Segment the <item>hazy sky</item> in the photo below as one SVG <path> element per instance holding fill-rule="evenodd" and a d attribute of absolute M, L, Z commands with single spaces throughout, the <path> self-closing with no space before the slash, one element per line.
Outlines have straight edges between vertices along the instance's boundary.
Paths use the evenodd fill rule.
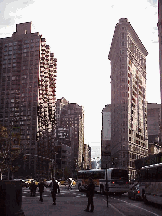
<path fill-rule="evenodd" d="M 110 66 L 110 62 L 108 56 L 116 23 L 122 18 L 127 18 L 131 24 L 149 53 L 146 60 L 147 82 L 147 90 L 146 97 L 148 102 L 153 103 L 160 103 L 160 83 L 158 45 L 158 32 L 157 28 L 158 16 L 158 11 L 157 0 L 102 0 L 48 0 L 44 1 L 40 0 L 0 0 L 0 38 L 7 37 L 11 37 L 12 33 L 16 31 L 16 24 L 26 22 L 32 21 L 32 32 L 39 32 L 46 40 L 55 56 L 58 60 L 58 65 L 57 88 L 56 90 L 57 98 L 65 97 L 70 103 L 77 103 L 83 106 L 85 111 L 85 142 L 91 146 L 100 145 L 101 141 L 102 116 L 101 113 L 103 108 L 107 104 L 111 103 Z"/>

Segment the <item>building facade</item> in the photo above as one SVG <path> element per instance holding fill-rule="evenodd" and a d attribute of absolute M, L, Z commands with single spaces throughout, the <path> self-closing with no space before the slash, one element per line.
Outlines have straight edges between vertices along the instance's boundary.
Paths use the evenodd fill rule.
<path fill-rule="evenodd" d="M 108 58 L 111 62 L 111 139 L 112 143 L 111 148 L 111 155 L 114 165 L 118 167 L 127 168 L 129 171 L 130 178 L 135 178 L 135 169 L 134 160 L 148 155 L 148 147 L 147 124 L 147 113 L 146 90 L 146 57 L 148 53 L 135 31 L 131 25 L 126 18 L 121 18 L 117 24 L 115 28 L 114 34 Z"/>
<path fill-rule="evenodd" d="M 52 157 L 51 150 L 53 143 L 54 145 L 55 115 L 56 90 L 57 60 L 51 52 L 49 45 L 46 44 L 46 40 L 38 32 L 34 33 L 31 33 L 31 22 L 24 23 L 16 24 L 16 32 L 13 33 L 12 37 L 2 38 L 0 40 L 0 120 L 0 124 L 6 127 L 12 134 L 14 133 L 19 135 L 20 139 L 20 148 L 24 155 L 24 161 L 23 165 L 24 169 L 24 176 L 29 175 L 33 176 L 42 175 L 48 173 L 48 165 Z"/>
<path fill-rule="evenodd" d="M 86 169 L 91 169 L 91 148 L 88 144 L 84 144 L 83 155 L 82 162 L 83 160 L 83 169 L 88 170 Z"/>
<path fill-rule="evenodd" d="M 69 104 L 69 100 L 68 102 L 63 96 L 61 99 L 57 99 L 56 104 L 56 123 L 58 128 L 60 125 L 60 121 L 61 117 L 60 119 L 61 113 L 63 111 L 63 107 Z"/>
<path fill-rule="evenodd" d="M 102 109 L 102 123 L 101 140 L 101 168 L 106 168 L 106 164 L 107 164 L 107 168 L 110 168 L 111 166 L 111 134 L 111 105 L 109 104 L 104 106 L 106 107 Z"/>
<path fill-rule="evenodd" d="M 67 141 L 70 145 L 72 153 L 72 156 L 73 160 L 72 159 L 73 174 L 77 170 L 83 167 L 83 163 L 82 158 L 83 160 L 84 139 L 84 114 L 83 107 L 75 103 L 69 103 L 66 99 L 62 98 L 63 99 L 58 99 L 56 104 L 57 116 L 57 123 L 58 121 L 57 127 L 63 128 L 69 131 L 69 142 L 67 138 Z"/>
<path fill-rule="evenodd" d="M 58 143 L 55 147 L 55 160 L 54 160 L 52 165 L 53 165 L 54 172 L 54 176 L 58 179 L 62 179 L 60 178 L 66 179 L 70 177 L 74 177 L 72 175 L 72 167 L 71 159 L 72 161 L 71 152 L 71 147 L 63 144 L 63 143 L 58 142 Z"/>
<path fill-rule="evenodd" d="M 161 105 L 156 103 L 147 103 L 147 119 L 148 137 L 148 154 L 150 155 L 155 154 L 159 154 L 157 153 L 161 152 L 160 137 L 160 133 L 161 115 Z"/>

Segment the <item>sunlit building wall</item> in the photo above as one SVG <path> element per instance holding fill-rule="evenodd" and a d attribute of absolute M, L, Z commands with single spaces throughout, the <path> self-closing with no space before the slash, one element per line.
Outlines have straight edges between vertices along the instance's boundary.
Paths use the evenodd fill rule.
<path fill-rule="evenodd" d="M 102 123 L 101 140 L 101 166 L 102 168 L 106 168 L 106 164 L 107 164 L 107 168 L 110 168 L 111 166 L 111 134 L 111 105 L 109 104 L 104 106 L 106 107 L 102 109 Z"/>
<path fill-rule="evenodd" d="M 91 167 L 91 148 L 88 144 L 84 144 L 83 155 L 82 161 L 83 165 L 83 169 L 90 169 Z"/>

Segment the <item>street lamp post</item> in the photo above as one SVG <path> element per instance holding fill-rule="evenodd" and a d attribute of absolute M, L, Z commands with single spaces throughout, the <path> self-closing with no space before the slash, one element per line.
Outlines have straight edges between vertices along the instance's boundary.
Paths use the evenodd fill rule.
<path fill-rule="evenodd" d="M 63 172 L 63 181 L 64 179 L 64 169 L 66 168 L 62 168 Z"/>
<path fill-rule="evenodd" d="M 56 166 L 56 155 L 59 153 L 55 152 L 54 151 L 55 156 L 54 167 L 54 176 L 55 178 Z"/>

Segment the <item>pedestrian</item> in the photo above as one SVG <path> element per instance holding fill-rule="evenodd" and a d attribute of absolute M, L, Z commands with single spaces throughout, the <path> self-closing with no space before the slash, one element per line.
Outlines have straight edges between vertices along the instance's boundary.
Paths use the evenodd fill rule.
<path fill-rule="evenodd" d="M 44 183 L 41 179 L 38 185 L 40 194 L 40 200 L 39 201 L 43 202 L 43 197 L 42 197 L 44 190 Z"/>
<path fill-rule="evenodd" d="M 37 186 L 34 181 L 33 191 L 33 195 L 35 198 Z"/>
<path fill-rule="evenodd" d="M 56 198 L 57 190 L 59 194 L 60 192 L 59 185 L 58 184 L 55 180 L 55 178 L 53 178 L 52 181 L 52 188 L 51 192 L 53 200 L 53 205 L 56 205 Z"/>
<path fill-rule="evenodd" d="M 91 208 L 90 212 L 93 212 L 94 211 L 94 207 L 93 200 L 94 194 L 95 186 L 92 179 L 93 178 L 89 178 L 89 183 L 87 189 L 88 204 L 86 209 L 83 211 L 85 211 L 89 212 L 89 208 L 91 204 Z"/>
<path fill-rule="evenodd" d="M 71 189 L 72 191 L 72 182 L 70 178 L 68 180 L 68 189 Z"/>
<path fill-rule="evenodd" d="M 30 195 L 31 197 L 34 196 L 35 184 L 36 183 L 32 180 L 31 179 L 30 187 L 29 187 L 31 194 Z"/>

